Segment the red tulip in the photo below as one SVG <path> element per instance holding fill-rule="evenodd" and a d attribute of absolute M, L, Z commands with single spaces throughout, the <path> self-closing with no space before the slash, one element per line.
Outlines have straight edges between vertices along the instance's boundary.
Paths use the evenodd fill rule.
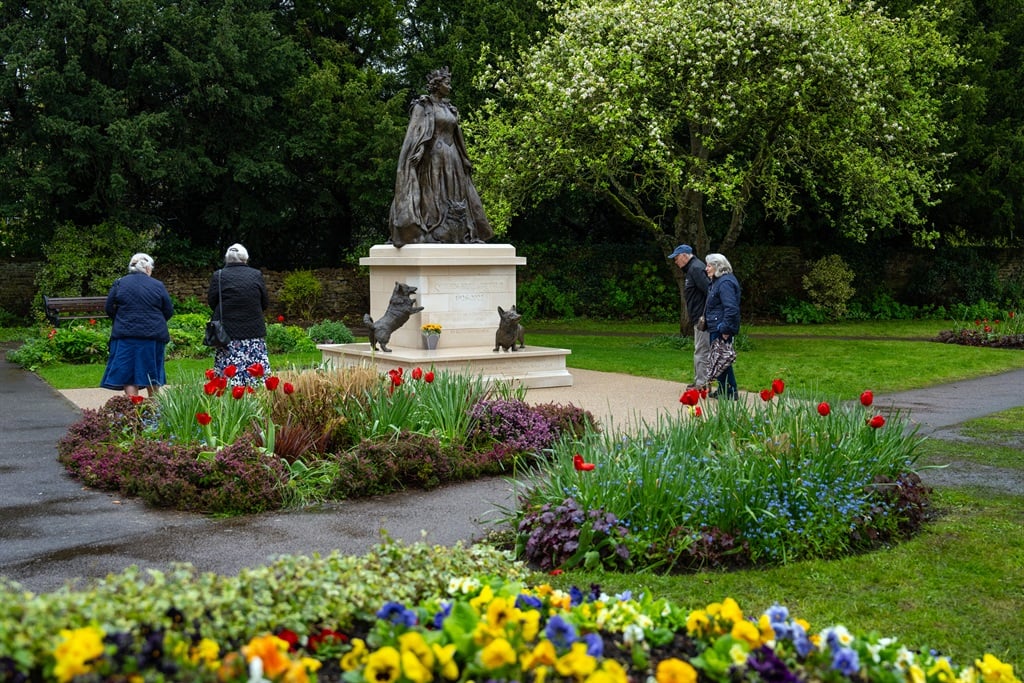
<path fill-rule="evenodd" d="M 415 380 L 420 380 L 423 375 L 423 370 L 419 367 L 417 367 L 412 370 L 412 378 Z"/>
<path fill-rule="evenodd" d="M 564 570 L 560 569 L 561 568 L 557 568 L 550 571 L 548 575 L 556 576 L 560 575 L 564 573 Z"/>
<path fill-rule="evenodd" d="M 210 368 L 205 371 L 205 375 L 208 380 L 214 380 L 217 375 L 216 376 L 216 371 L 214 369 Z"/>
<path fill-rule="evenodd" d="M 130 396 L 130 398 L 131 402 L 136 405 L 140 404 L 145 400 L 143 396 L 135 394 L 137 395 L 135 395 Z"/>
<path fill-rule="evenodd" d="M 255 390 L 253 386 L 247 384 L 246 389 L 246 393 L 251 394 L 255 393 Z"/>
<path fill-rule="evenodd" d="M 244 396 L 246 392 L 246 388 L 243 386 L 234 386 L 232 390 L 231 394 L 234 399 L 240 399 Z"/>
<path fill-rule="evenodd" d="M 693 412 L 694 416 L 699 417 L 703 416 L 702 415 L 702 410 L 700 406 L 699 405 L 693 407 Z"/>
<path fill-rule="evenodd" d="M 203 412 L 198 412 L 195 417 L 198 423 L 204 427 L 210 424 L 212 420 L 212 418 L 210 414 Z"/>
<path fill-rule="evenodd" d="M 262 377 L 265 371 L 264 366 L 260 363 L 254 363 L 246 368 L 246 372 L 251 376 L 257 378 Z"/>
<path fill-rule="evenodd" d="M 212 380 L 204 384 L 204 393 L 211 396 L 217 393 L 220 388 L 217 382 Z"/>
<path fill-rule="evenodd" d="M 992 330 L 991 326 L 987 325 L 985 325 L 983 329 L 985 333 L 990 333 Z"/>
<path fill-rule="evenodd" d="M 225 367 L 223 375 L 228 378 L 234 377 L 237 372 L 236 366 L 232 364 Z"/>
<path fill-rule="evenodd" d="M 96 319 L 89 319 L 88 324 L 92 326 L 95 326 L 97 323 Z"/>
<path fill-rule="evenodd" d="M 289 651 L 296 651 L 299 643 L 299 637 L 297 633 L 289 629 L 284 628 L 277 632 L 276 636 L 287 643 L 289 647 Z"/>
<path fill-rule="evenodd" d="M 773 393 L 777 395 L 781 395 L 784 391 L 785 386 L 783 380 L 777 378 L 772 380 L 771 386 Z"/>
<path fill-rule="evenodd" d="M 264 383 L 266 387 L 269 391 L 273 391 L 277 389 L 280 381 L 279 377 L 273 376 L 269 376 L 265 379 Z"/>
<path fill-rule="evenodd" d="M 592 471 L 595 467 L 594 463 L 589 463 L 585 462 L 583 458 L 580 454 L 575 454 L 573 460 L 574 468 L 578 471 Z"/>
<path fill-rule="evenodd" d="M 293 385 L 289 382 L 285 382 L 282 387 L 283 391 L 286 395 L 291 395 L 295 390 Z"/>
<path fill-rule="evenodd" d="M 771 401 L 775 394 L 772 389 L 762 389 L 760 392 L 760 396 L 763 401 L 767 402 Z"/>
<path fill-rule="evenodd" d="M 885 418 L 880 414 L 874 416 L 868 420 L 867 419 L 867 424 L 871 427 L 875 429 L 881 428 L 885 423 Z"/>
<path fill-rule="evenodd" d="M 277 318 L 277 322 L 282 323 L 285 321 L 285 317 L 282 315 L 278 315 Z"/>
<path fill-rule="evenodd" d="M 697 390 L 692 388 L 684 391 L 679 400 L 683 404 L 689 406 L 695 406 L 699 402 L 700 396 L 700 392 Z"/>
<path fill-rule="evenodd" d="M 828 416 L 831 410 L 829 404 L 826 402 L 822 402 L 818 404 L 817 409 L 819 415 L 824 416 Z"/>
<path fill-rule="evenodd" d="M 860 396 L 860 401 L 863 406 L 867 407 L 872 405 L 873 401 L 873 393 L 869 390 L 865 390 Z"/>
<path fill-rule="evenodd" d="M 707 386 L 703 386 L 699 391 L 700 397 L 703 398 L 707 398 L 709 394 L 709 390 Z"/>
<path fill-rule="evenodd" d="M 424 375 L 424 381 L 428 383 L 432 383 L 434 380 L 435 376 L 433 371 L 427 371 Z"/>

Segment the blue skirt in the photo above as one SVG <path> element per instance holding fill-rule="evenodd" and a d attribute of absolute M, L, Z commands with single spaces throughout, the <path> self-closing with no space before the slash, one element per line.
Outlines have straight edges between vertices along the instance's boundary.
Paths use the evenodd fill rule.
<path fill-rule="evenodd" d="M 165 366 L 165 344 L 152 339 L 126 338 L 110 339 L 108 361 L 100 386 L 107 389 L 123 390 L 126 384 L 140 387 L 161 386 L 166 383 Z"/>

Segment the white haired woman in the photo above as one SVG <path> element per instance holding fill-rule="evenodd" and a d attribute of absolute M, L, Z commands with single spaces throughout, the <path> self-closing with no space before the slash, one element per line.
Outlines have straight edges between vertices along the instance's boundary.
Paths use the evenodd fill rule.
<path fill-rule="evenodd" d="M 139 395 L 139 386 L 145 386 L 152 397 L 166 381 L 165 366 L 165 347 L 169 340 L 167 321 L 173 316 L 174 310 L 170 296 L 163 283 L 151 277 L 154 265 L 152 257 L 144 253 L 136 253 L 130 258 L 127 275 L 115 281 L 108 294 L 104 310 L 113 322 L 109 345 L 109 357 L 100 386 L 114 390 L 123 390 L 128 397 Z"/>
<path fill-rule="evenodd" d="M 216 350 L 214 368 L 219 375 L 228 376 L 231 384 L 253 386 L 259 384 L 263 376 L 270 373 L 270 365 L 266 341 L 266 326 L 264 314 L 269 304 L 268 292 L 261 271 L 248 265 L 249 254 L 242 244 L 233 244 L 226 250 L 224 267 L 213 274 L 208 287 L 208 303 L 213 310 L 212 319 L 221 321 L 230 338 L 227 346 Z"/>
<path fill-rule="evenodd" d="M 727 258 L 723 254 L 713 253 L 705 256 L 706 272 L 711 279 L 711 284 L 708 291 L 705 313 L 705 318 L 713 353 L 716 340 L 720 339 L 731 345 L 740 328 L 740 313 L 741 287 Z M 732 364 L 717 376 L 719 389 L 712 395 L 718 398 L 738 399 L 738 388 Z M 708 376 L 705 383 L 709 383 L 715 378 Z"/>

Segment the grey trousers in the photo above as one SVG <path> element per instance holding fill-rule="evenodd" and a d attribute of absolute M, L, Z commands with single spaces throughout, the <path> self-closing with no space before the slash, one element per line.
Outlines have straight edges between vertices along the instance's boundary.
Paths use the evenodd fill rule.
<path fill-rule="evenodd" d="M 712 378 L 707 378 L 707 362 L 710 346 L 709 331 L 700 331 L 694 328 L 694 384 L 698 386 L 707 385 Z"/>

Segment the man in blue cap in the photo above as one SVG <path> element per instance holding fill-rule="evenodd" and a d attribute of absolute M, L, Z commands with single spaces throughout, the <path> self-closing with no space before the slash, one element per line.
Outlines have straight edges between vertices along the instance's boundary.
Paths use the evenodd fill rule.
<path fill-rule="evenodd" d="M 694 328 L 694 381 L 689 387 L 701 387 L 706 384 L 707 360 L 710 347 L 709 334 L 706 329 L 699 329 L 699 321 L 703 319 L 710 281 L 705 271 L 705 264 L 695 256 L 691 246 L 684 244 L 679 246 L 668 256 L 684 273 L 684 296 L 688 317 Z"/>

